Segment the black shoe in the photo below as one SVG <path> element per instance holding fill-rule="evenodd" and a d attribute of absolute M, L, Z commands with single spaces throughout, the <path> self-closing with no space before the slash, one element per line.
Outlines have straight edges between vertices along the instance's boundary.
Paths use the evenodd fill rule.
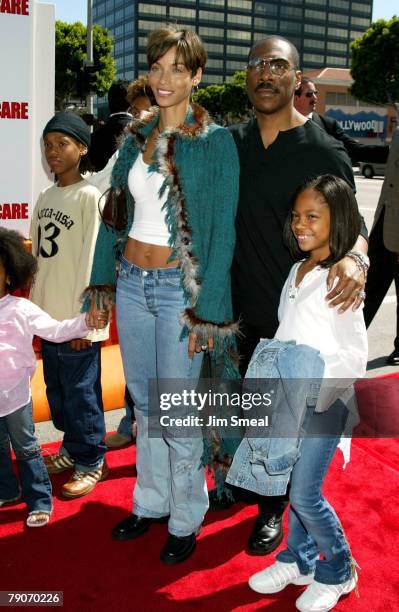
<path fill-rule="evenodd" d="M 282 515 L 274 514 L 270 514 L 263 516 L 258 516 L 251 534 L 248 541 L 248 548 L 250 553 L 254 555 L 267 555 L 276 549 L 280 544 L 283 538 L 282 519 Z"/>
<path fill-rule="evenodd" d="M 388 357 L 386 361 L 386 362 L 388 365 L 399 366 L 399 350 L 397 349 L 395 349 Z"/>
<path fill-rule="evenodd" d="M 170 565 L 179 563 L 189 558 L 194 551 L 196 546 L 196 534 L 194 533 L 188 536 L 179 537 L 169 534 L 166 542 L 160 554 L 160 559 L 166 564 Z"/>
<path fill-rule="evenodd" d="M 209 492 L 209 511 L 219 511 L 226 510 L 233 506 L 235 502 L 233 495 L 230 499 L 223 490 L 219 497 L 215 488 Z"/>
<path fill-rule="evenodd" d="M 145 534 L 153 523 L 166 523 L 170 517 L 166 516 L 157 518 L 142 517 L 132 514 L 124 519 L 115 526 L 112 531 L 112 538 L 121 541 L 135 539 Z"/>

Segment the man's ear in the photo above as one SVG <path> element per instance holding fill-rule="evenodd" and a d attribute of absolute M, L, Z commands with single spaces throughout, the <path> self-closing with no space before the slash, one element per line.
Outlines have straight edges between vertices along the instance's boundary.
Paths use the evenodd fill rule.
<path fill-rule="evenodd" d="M 295 90 L 298 90 L 301 86 L 302 72 L 299 70 L 298 70 L 296 71 L 295 72 L 296 81 L 295 86 Z"/>

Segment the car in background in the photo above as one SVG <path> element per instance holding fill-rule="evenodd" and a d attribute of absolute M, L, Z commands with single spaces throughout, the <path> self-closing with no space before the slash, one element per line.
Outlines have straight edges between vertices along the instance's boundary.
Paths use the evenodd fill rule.
<path fill-rule="evenodd" d="M 381 163 L 359 162 L 359 173 L 363 175 L 366 178 L 372 178 L 375 176 L 384 176 L 385 172 L 386 164 Z"/>

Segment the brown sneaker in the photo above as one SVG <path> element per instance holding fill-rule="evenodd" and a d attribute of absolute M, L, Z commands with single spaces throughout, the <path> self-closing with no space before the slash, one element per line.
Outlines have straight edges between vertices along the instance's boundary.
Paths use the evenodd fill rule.
<path fill-rule="evenodd" d="M 107 434 L 105 440 L 105 445 L 110 449 L 122 448 L 122 447 L 127 445 L 131 443 L 132 442 L 132 438 L 124 436 L 116 432 L 117 433 L 111 434 Z"/>
<path fill-rule="evenodd" d="M 69 457 L 65 455 L 58 454 L 43 456 L 43 459 L 48 472 L 48 474 L 57 474 L 65 471 L 74 468 L 74 461 Z"/>
<path fill-rule="evenodd" d="M 83 496 L 91 492 L 98 482 L 105 479 L 109 472 L 108 467 L 104 459 L 103 465 L 97 469 L 87 472 L 82 472 L 76 469 L 67 483 L 62 486 L 62 496 L 70 498 L 75 498 Z"/>

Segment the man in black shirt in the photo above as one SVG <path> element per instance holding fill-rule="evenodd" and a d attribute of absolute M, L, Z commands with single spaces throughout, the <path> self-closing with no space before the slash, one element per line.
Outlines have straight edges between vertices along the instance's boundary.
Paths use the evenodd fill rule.
<path fill-rule="evenodd" d="M 307 77 L 302 77 L 300 87 L 295 91 L 294 106 L 304 116 L 312 120 L 334 138 L 342 142 L 349 156 L 354 163 L 359 161 L 375 163 L 386 163 L 389 152 L 389 145 L 365 144 L 360 142 L 349 136 L 335 119 L 320 115 L 316 112 L 317 98 L 317 91 L 315 85 L 311 79 Z"/>
<path fill-rule="evenodd" d="M 354 188 L 354 181 L 350 161 L 342 145 L 328 136 L 320 127 L 309 121 L 293 108 L 294 92 L 300 85 L 301 74 L 298 70 L 298 52 L 290 42 L 280 36 L 269 36 L 254 46 L 250 52 L 247 74 L 247 93 L 254 107 L 256 118 L 245 124 L 232 126 L 231 130 L 238 149 L 240 160 L 240 195 L 236 222 L 237 240 L 232 270 L 233 300 L 236 318 L 241 317 L 243 337 L 239 342 L 242 375 L 244 375 L 254 349 L 262 337 L 273 338 L 278 326 L 277 314 L 281 290 L 293 263 L 283 241 L 283 227 L 293 197 L 298 187 L 308 178 L 328 173 L 340 176 Z M 282 517 L 288 497 L 260 497 L 259 515 L 249 540 L 249 550 L 255 554 L 268 554 L 278 546 L 282 538 Z M 360 303 L 358 292 L 364 288 L 364 277 L 351 257 L 347 257 L 331 268 L 325 295 L 332 305 L 346 310 L 356 302 Z M 353 249 L 366 254 L 368 242 L 360 235 Z M 337 276 L 340 280 L 333 289 L 333 282 Z"/>
<path fill-rule="evenodd" d="M 118 141 L 127 126 L 133 119 L 132 113 L 128 112 L 130 105 L 127 96 L 128 81 L 120 80 L 113 83 L 108 92 L 108 103 L 110 115 L 106 123 L 93 133 L 91 139 L 91 145 L 89 153 L 90 160 L 96 172 L 102 170 L 118 147 Z"/>

